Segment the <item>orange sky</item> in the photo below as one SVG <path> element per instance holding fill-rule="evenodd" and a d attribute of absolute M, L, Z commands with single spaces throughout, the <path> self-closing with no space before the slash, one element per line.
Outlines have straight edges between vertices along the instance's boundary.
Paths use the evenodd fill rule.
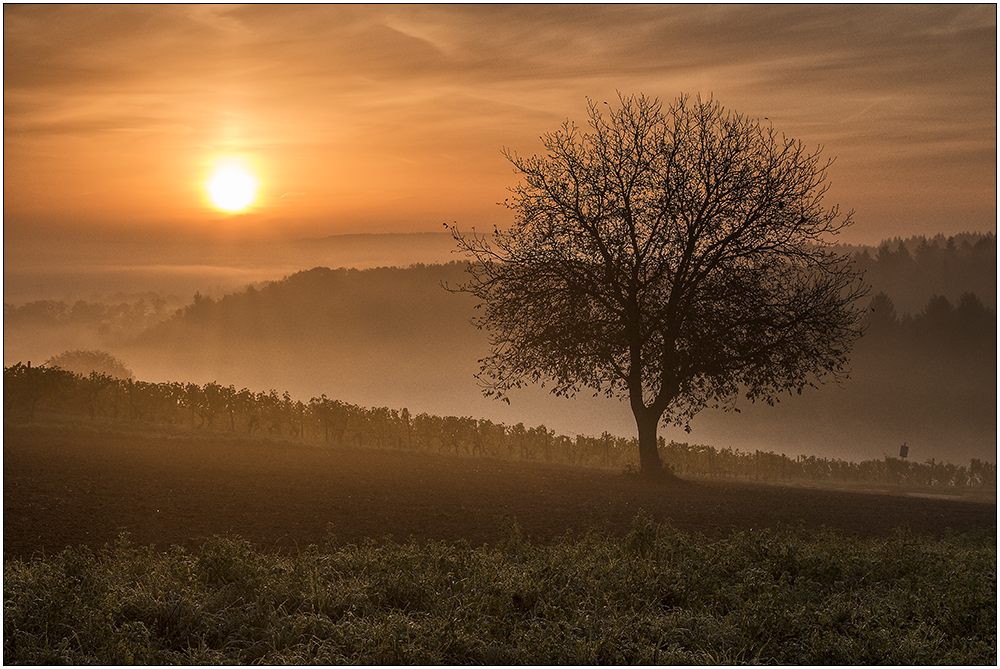
<path fill-rule="evenodd" d="M 442 222 L 483 229 L 509 221 L 512 215 L 497 204 L 516 179 L 500 151 L 505 145 L 525 155 L 540 151 L 538 137 L 568 118 L 585 121 L 586 97 L 611 101 L 617 91 L 655 95 L 668 102 L 679 93 L 711 95 L 731 109 L 770 119 L 776 129 L 836 156 L 829 199 L 855 211 L 857 224 L 842 241 L 872 243 L 896 235 L 996 231 L 996 5 L 768 6 L 531 6 L 316 6 L 6 5 L 4 13 L 4 243 L 76 232 L 181 236 L 237 232 L 291 238 L 362 232 L 442 231 Z M 260 179 L 259 198 L 251 213 L 233 216 L 211 209 L 202 187 L 212 162 L 232 155 L 247 161 Z"/>

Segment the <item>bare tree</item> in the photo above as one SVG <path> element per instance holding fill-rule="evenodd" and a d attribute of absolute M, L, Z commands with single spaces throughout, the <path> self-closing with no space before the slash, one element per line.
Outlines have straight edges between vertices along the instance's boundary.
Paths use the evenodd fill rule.
<path fill-rule="evenodd" d="M 460 249 L 473 257 L 471 280 L 457 289 L 479 297 L 483 310 L 473 323 L 490 333 L 491 352 L 477 375 L 486 395 L 508 400 L 507 392 L 528 382 L 551 383 L 554 394 L 572 396 L 582 389 L 629 399 L 638 429 L 641 473 L 661 475 L 656 433 L 661 418 L 687 427 L 692 416 L 707 406 L 734 408 L 739 395 L 773 404 L 780 393 L 800 390 L 828 375 L 842 377 L 862 312 L 854 303 L 867 292 L 847 258 L 830 251 L 830 237 L 851 223 L 851 216 L 823 206 L 828 162 L 758 121 L 727 111 L 719 103 L 679 97 L 666 111 L 656 98 L 620 96 L 620 107 L 605 115 L 594 101 L 589 104 L 589 132 L 583 133 L 571 122 L 541 138 L 548 154 L 526 158 L 504 150 L 522 180 L 505 203 L 517 216 L 511 227 L 484 237 L 450 228 Z"/>

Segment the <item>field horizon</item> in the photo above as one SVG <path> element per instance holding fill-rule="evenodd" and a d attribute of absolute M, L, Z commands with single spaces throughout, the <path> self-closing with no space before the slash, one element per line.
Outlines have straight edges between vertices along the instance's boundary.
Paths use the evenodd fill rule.
<path fill-rule="evenodd" d="M 832 483 L 802 480 L 714 480 L 703 477 L 680 479 L 675 485 L 650 483 L 623 469 L 412 450 L 346 443 L 324 444 L 288 437 L 211 432 L 185 427 L 99 421 L 45 413 L 38 421 L 5 424 L 4 555 L 52 554 L 80 544 L 97 549 L 125 529 L 139 544 L 180 545 L 192 550 L 212 536 L 236 533 L 262 548 L 320 545 L 332 535 L 353 543 L 367 539 L 468 541 L 474 545 L 496 541 L 499 516 L 518 522 L 527 535 L 546 542 L 568 531 L 581 534 L 596 528 L 622 537 L 639 509 L 676 528 L 717 537 L 753 527 L 826 527 L 866 536 L 884 536 L 902 525 L 931 536 L 995 529 L 995 490 L 944 486 Z"/>

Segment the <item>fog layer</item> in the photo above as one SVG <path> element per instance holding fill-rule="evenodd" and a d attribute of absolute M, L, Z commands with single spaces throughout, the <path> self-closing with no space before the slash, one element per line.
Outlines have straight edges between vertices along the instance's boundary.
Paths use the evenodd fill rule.
<path fill-rule="evenodd" d="M 184 242 L 173 240 L 140 241 L 82 240 L 63 242 L 41 239 L 32 242 L 21 240 L 9 246 L 4 255 L 4 303 L 18 305 L 35 300 L 107 301 L 147 292 L 189 301 L 195 292 L 214 297 L 245 288 L 247 284 L 278 279 L 303 269 L 317 266 L 367 268 L 382 266 L 408 266 L 415 263 L 445 263 L 454 259 L 452 237 L 445 233 L 414 233 L 410 234 L 341 235 L 319 239 L 289 240 L 203 240 Z"/>
<path fill-rule="evenodd" d="M 174 312 L 164 297 L 134 293 L 120 305 L 48 301 L 15 306 L 5 293 L 5 365 L 29 359 L 39 363 L 68 348 L 102 348 L 122 359 L 140 380 L 216 382 L 257 391 L 275 388 L 305 401 L 322 394 L 361 406 L 386 406 L 439 415 L 471 415 L 509 424 L 544 425 L 561 433 L 633 435 L 636 428 L 626 403 L 584 396 L 569 400 L 553 397 L 537 386 L 512 394 L 510 406 L 482 398 L 474 375 L 489 346 L 487 336 L 470 325 L 476 303 L 468 296 L 444 290 L 467 279 L 463 262 L 440 265 L 347 270 L 318 267 L 234 291 L 200 292 Z M 691 435 L 673 427 L 660 431 L 665 438 L 717 446 L 862 460 L 897 454 L 901 443 L 909 444 L 911 459 L 965 462 L 970 458 L 996 459 L 996 394 L 995 237 L 989 236 L 913 247 L 888 245 L 858 257 L 875 283 L 873 294 L 888 288 L 896 294 L 879 295 L 869 316 L 868 331 L 853 353 L 851 380 L 782 398 L 777 406 L 738 404 L 739 414 L 707 410 L 694 419 Z M 263 248 L 232 249 L 212 266 L 229 282 L 240 282 L 240 272 L 226 273 L 223 268 L 277 274 L 275 265 L 324 257 L 333 260 L 369 250 L 356 264 L 389 264 L 417 256 L 448 256 L 447 235 L 400 236 L 320 240 L 266 254 Z M 177 265 L 165 265 L 153 254 L 131 256 L 135 265 L 148 268 L 141 281 L 128 282 L 128 275 L 105 267 L 108 277 L 136 289 L 155 285 L 171 272 L 200 263 L 197 247 L 190 247 Z M 99 292 L 101 287 L 78 277 L 66 287 Z M 919 296 L 930 285 L 940 287 L 941 297 Z M 969 295 L 991 291 L 992 305 Z"/>

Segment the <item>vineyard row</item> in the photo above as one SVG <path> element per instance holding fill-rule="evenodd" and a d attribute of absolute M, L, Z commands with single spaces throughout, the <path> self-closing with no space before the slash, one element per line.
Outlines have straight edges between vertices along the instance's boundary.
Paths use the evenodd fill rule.
<path fill-rule="evenodd" d="M 305 402 L 293 400 L 288 392 L 255 392 L 213 382 L 205 384 L 125 380 L 94 372 L 85 377 L 54 366 L 31 367 L 30 363 L 4 367 L 4 420 L 31 420 L 40 408 L 117 421 L 184 426 L 200 430 L 281 437 L 314 442 L 445 453 L 461 455 L 541 461 L 630 470 L 638 468 L 637 440 L 604 433 L 599 437 L 558 435 L 543 425 L 527 428 L 521 423 L 512 426 L 470 417 L 412 415 L 407 409 L 367 408 L 329 399 L 325 394 Z M 996 487 L 996 464 L 972 458 L 969 467 L 931 460 L 921 463 L 894 458 L 856 462 L 800 455 L 794 458 L 781 454 L 669 442 L 660 437 L 661 460 L 680 477 L 776 481 L 797 480 L 936 485 L 962 487 Z"/>

